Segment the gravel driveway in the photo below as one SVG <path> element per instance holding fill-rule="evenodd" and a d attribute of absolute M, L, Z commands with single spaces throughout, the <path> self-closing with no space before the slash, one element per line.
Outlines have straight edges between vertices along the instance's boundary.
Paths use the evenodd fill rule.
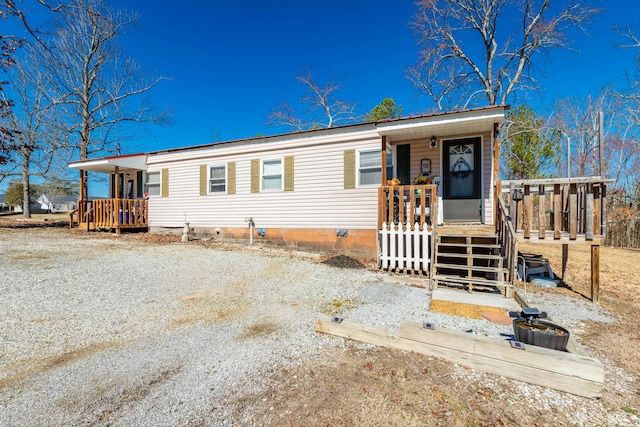
<path fill-rule="evenodd" d="M 491 335 L 510 331 L 510 327 L 429 312 L 429 290 L 395 283 L 384 274 L 363 269 L 337 268 L 320 262 L 318 255 L 252 247 L 173 243 L 157 244 L 136 241 L 134 236 L 118 237 L 47 229 L 27 230 L 0 229 L 0 426 L 58 426 L 81 425 L 146 426 L 204 425 L 211 426 L 255 425 L 253 413 L 240 416 L 236 403 L 244 396 L 262 394 L 268 387 L 267 378 L 282 368 L 299 366 L 314 360 L 326 363 L 327 350 L 344 345 L 345 340 L 313 332 L 319 314 L 340 315 L 348 319 L 396 332 L 401 320 L 431 320 L 448 327 Z M 573 304 L 570 319 L 594 318 L 594 307 Z M 553 309 L 553 300 L 538 301 L 552 308 L 550 315 L 567 314 L 566 302 Z"/>
<path fill-rule="evenodd" d="M 344 341 L 315 333 L 313 327 L 319 313 L 354 313 L 349 318 L 390 328 L 397 327 L 401 319 L 422 320 L 428 306 L 427 290 L 384 282 L 380 274 L 361 269 L 341 269 L 322 264 L 312 255 L 293 255 L 280 251 L 241 248 L 229 250 L 222 247 L 179 243 L 159 245 L 48 230 L 0 230 L 0 294 L 0 425 L 167 425 L 234 425 L 233 409 L 224 403 L 233 394 L 257 392 L 263 386 L 262 375 L 279 367 L 316 357 L 323 348 L 340 345 Z"/>

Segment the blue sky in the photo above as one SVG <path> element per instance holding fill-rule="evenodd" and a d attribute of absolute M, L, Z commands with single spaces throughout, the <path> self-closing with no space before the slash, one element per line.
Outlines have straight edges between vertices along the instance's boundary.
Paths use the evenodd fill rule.
<path fill-rule="evenodd" d="M 201 0 L 142 0 L 134 2 L 119 0 L 111 4 L 134 10 L 141 16 L 136 29 L 121 39 L 125 49 L 146 69 L 171 78 L 154 89 L 153 98 L 158 105 L 172 107 L 175 112 L 175 124 L 166 128 L 153 127 L 150 134 L 123 145 L 123 152 L 138 152 L 280 133 L 287 129 L 266 126 L 267 116 L 276 102 L 285 100 L 296 106 L 305 89 L 293 79 L 303 64 L 310 67 L 319 80 L 332 73 L 342 85 L 336 96 L 356 103 L 363 115 L 387 96 L 403 106 L 405 115 L 424 112 L 432 108 L 428 98 L 419 98 L 404 72 L 417 58 L 417 48 L 409 24 L 416 6 L 410 1 L 367 0 L 247 1 L 224 2 Z M 614 48 L 617 39 L 611 26 L 640 22 L 640 6 L 634 2 L 613 1 L 602 6 L 606 8 L 590 28 L 590 36 L 575 32 L 575 51 L 555 51 L 550 63 L 544 59 L 548 74 L 542 80 L 541 98 L 530 101 L 541 110 L 551 105 L 555 98 L 596 94 L 606 83 L 623 79 L 625 70 L 631 69 L 636 52 Z"/>

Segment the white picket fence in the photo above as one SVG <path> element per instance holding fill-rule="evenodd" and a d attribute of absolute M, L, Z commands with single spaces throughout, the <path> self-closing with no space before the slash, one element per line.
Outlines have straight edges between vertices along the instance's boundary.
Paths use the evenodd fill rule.
<path fill-rule="evenodd" d="M 411 270 L 428 274 L 430 270 L 432 243 L 432 232 L 425 226 L 423 230 L 420 230 L 419 224 L 415 223 L 412 231 L 408 226 L 405 231 L 400 223 L 399 226 L 392 222 L 388 228 L 385 222 L 379 231 L 380 247 L 379 266 L 385 270 Z"/>

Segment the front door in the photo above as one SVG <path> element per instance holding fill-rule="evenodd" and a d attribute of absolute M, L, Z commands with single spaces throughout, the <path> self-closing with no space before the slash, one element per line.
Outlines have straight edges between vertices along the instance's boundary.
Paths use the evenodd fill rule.
<path fill-rule="evenodd" d="M 481 180 L 481 138 L 468 138 L 464 139 L 448 140 L 443 141 L 443 189 L 442 193 L 444 222 L 480 222 L 482 217 Z"/>

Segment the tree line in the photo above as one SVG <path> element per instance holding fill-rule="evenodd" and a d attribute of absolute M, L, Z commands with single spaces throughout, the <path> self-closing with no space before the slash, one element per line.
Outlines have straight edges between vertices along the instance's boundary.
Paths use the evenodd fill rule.
<path fill-rule="evenodd" d="M 120 39 L 139 18 L 135 13 L 110 7 L 107 1 L 99 0 L 24 0 L 1 0 L 0 5 L 0 19 L 6 29 L 10 23 L 17 33 L 8 35 L 3 31 L 0 37 L 0 47 L 3 51 L 1 70 L 7 78 L 0 86 L 0 181 L 7 179 L 21 181 L 23 212 L 28 218 L 32 179 L 37 176 L 55 180 L 65 178 L 67 161 L 118 153 L 121 142 L 127 140 L 147 123 L 169 123 L 170 112 L 155 106 L 147 94 L 165 78 L 144 72 L 121 48 Z"/>

